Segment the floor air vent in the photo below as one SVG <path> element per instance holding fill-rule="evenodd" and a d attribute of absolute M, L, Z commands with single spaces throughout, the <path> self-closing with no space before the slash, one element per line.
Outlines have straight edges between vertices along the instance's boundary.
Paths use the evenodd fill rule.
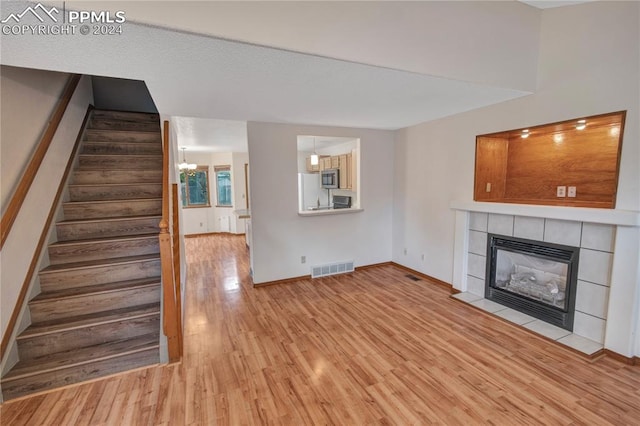
<path fill-rule="evenodd" d="M 349 261 L 347 262 L 341 262 L 315 266 L 311 267 L 311 274 L 312 278 L 316 278 L 338 274 L 346 273 L 354 271 L 354 261 Z"/>
<path fill-rule="evenodd" d="M 410 279 L 414 281 L 419 281 L 422 279 L 414 275 L 410 274 L 406 274 L 405 277 Z"/>

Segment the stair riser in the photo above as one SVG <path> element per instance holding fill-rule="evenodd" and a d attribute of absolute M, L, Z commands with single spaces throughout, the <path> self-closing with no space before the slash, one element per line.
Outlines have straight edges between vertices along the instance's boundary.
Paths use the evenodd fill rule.
<path fill-rule="evenodd" d="M 109 259 L 122 257 L 152 254 L 159 254 L 159 249 L 158 236 L 154 237 L 134 240 L 106 241 L 87 242 L 87 243 L 58 246 L 54 245 L 49 247 L 49 254 L 50 264 L 55 265 L 65 263 L 96 260 L 101 259 Z"/>
<path fill-rule="evenodd" d="M 159 363 L 159 352 L 158 348 L 148 350 L 126 355 L 119 357 L 100 361 L 84 365 L 55 371 L 32 377 L 29 377 L 7 382 L 2 384 L 3 395 L 5 400 L 16 398 L 36 392 L 55 388 L 112 374 Z"/>
<path fill-rule="evenodd" d="M 93 285 L 103 284 L 113 282 L 155 277 L 160 276 L 160 259 L 152 259 L 124 264 L 86 268 L 54 272 L 40 273 L 40 284 L 42 292 L 47 292 Z"/>
<path fill-rule="evenodd" d="M 157 170 L 162 168 L 162 156 L 151 156 L 139 157 L 116 155 L 80 155 L 79 165 L 81 169 L 85 170 L 94 169 L 121 169 L 144 170 Z"/>
<path fill-rule="evenodd" d="M 161 215 L 162 201 L 153 199 L 155 200 L 131 200 L 124 203 L 117 202 L 111 203 L 91 203 L 91 202 L 76 204 L 63 204 L 65 219 L 70 220 L 104 218 L 130 216 L 157 215 Z"/>
<path fill-rule="evenodd" d="M 77 186 L 73 185 L 69 186 L 70 201 L 97 201 L 122 200 L 148 198 L 162 198 L 162 184 L 138 184 L 140 185 L 97 186 Z"/>
<path fill-rule="evenodd" d="M 80 222 L 70 224 L 60 223 L 56 225 L 58 241 L 86 240 L 98 238 L 103 238 L 133 235 L 138 235 L 159 233 L 159 224 L 160 218 L 152 217 L 153 218 L 132 219 L 112 221 L 104 221 L 85 223 Z"/>
<path fill-rule="evenodd" d="M 139 155 L 162 154 L 162 146 L 158 143 L 117 143 L 113 142 L 109 143 L 105 143 L 101 142 L 97 143 L 91 143 L 87 142 L 83 144 L 81 154 L 96 154 L 119 155 Z"/>
<path fill-rule="evenodd" d="M 92 118 L 89 126 L 91 129 L 110 130 L 117 130 L 157 132 L 160 131 L 160 126 L 158 122 L 143 122 L 132 120 L 120 119 L 120 120 L 97 118 Z"/>
<path fill-rule="evenodd" d="M 95 119 L 104 119 L 127 120 L 134 120 L 140 122 L 152 122 L 158 125 L 159 121 L 159 115 L 154 113 L 131 112 L 119 111 L 94 110 L 91 116 Z"/>
<path fill-rule="evenodd" d="M 31 320 L 36 323 L 58 319 L 73 316 L 104 312 L 115 308 L 119 309 L 160 302 L 160 284 L 155 285 L 142 288 L 124 289 L 117 291 L 95 294 L 57 300 L 50 300 L 30 303 Z"/>
<path fill-rule="evenodd" d="M 93 129 L 88 129 L 85 133 L 84 140 L 91 141 L 97 141 L 108 142 L 112 141 L 117 142 L 161 142 L 161 134 L 158 132 L 148 132 L 116 131 Z"/>
<path fill-rule="evenodd" d="M 160 328 L 160 314 L 145 317 L 125 320 L 117 322 L 97 325 L 70 330 L 24 339 L 18 339 L 18 346 L 20 360 L 27 360 L 49 354 L 65 351 L 74 350 L 108 342 L 140 336 L 153 333 L 158 333 Z"/>
<path fill-rule="evenodd" d="M 144 183 L 162 183 L 162 174 L 161 170 L 83 170 L 81 171 L 75 171 L 72 178 L 72 184 L 120 184 L 135 183 L 139 184 Z"/>

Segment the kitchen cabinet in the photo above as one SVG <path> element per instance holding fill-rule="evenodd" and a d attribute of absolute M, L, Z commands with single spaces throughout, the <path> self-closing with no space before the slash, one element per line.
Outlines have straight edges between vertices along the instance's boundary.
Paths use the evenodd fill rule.
<path fill-rule="evenodd" d="M 347 156 L 348 155 L 344 154 L 337 157 L 339 160 L 339 189 L 349 189 L 348 180 L 349 170 L 351 166 L 347 160 Z"/>
<path fill-rule="evenodd" d="M 340 168 L 340 157 L 342 156 L 332 156 L 331 159 L 331 168 L 336 169 Z"/>
<path fill-rule="evenodd" d="M 320 164 L 320 171 L 326 170 L 328 169 L 332 169 L 332 161 L 331 157 L 327 156 L 328 157 L 322 157 L 319 162 Z"/>
<path fill-rule="evenodd" d="M 356 171 L 353 153 L 347 153 L 339 156 L 339 167 L 340 189 L 348 189 L 353 191 L 355 189 L 354 185 L 355 181 L 354 177 Z"/>
<path fill-rule="evenodd" d="M 351 152 L 334 156 L 319 156 L 319 164 L 315 165 L 311 165 L 310 157 L 306 157 L 306 164 L 307 172 L 314 173 L 329 169 L 339 169 L 339 189 L 345 189 L 355 191 L 356 189 L 357 163 L 357 156 L 356 150 L 352 150 Z"/>
<path fill-rule="evenodd" d="M 314 165 L 311 164 L 311 156 L 306 157 L 306 166 L 307 172 L 313 173 L 322 171 L 322 170 L 331 168 L 331 157 L 327 156 L 319 156 L 318 164 Z"/>
<path fill-rule="evenodd" d="M 358 158 L 356 149 L 353 149 L 351 155 L 351 167 L 349 176 L 350 180 L 349 184 L 352 191 L 356 191 L 357 189 L 357 183 L 358 169 L 357 158 Z"/>

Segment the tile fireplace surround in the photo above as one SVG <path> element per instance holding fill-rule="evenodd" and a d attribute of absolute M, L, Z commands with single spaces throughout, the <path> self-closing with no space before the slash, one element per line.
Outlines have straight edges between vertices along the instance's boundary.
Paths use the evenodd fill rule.
<path fill-rule="evenodd" d="M 600 209 L 475 202 L 454 202 L 451 206 L 456 212 L 453 287 L 466 294 L 460 298 L 480 307 L 490 301 L 484 300 L 487 241 L 487 234 L 491 233 L 559 244 L 580 247 L 580 254 L 573 335 L 588 339 L 596 345 L 628 357 L 636 356 L 636 328 L 639 303 L 638 251 L 640 244 L 640 213 L 632 211 Z"/>

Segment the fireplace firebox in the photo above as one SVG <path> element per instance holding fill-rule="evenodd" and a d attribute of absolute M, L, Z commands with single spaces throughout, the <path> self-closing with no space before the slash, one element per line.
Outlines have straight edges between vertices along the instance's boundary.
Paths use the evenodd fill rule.
<path fill-rule="evenodd" d="M 485 292 L 485 298 L 496 302 L 570 331 L 573 331 L 574 314 L 579 252 L 580 248 L 488 233 L 487 248 L 487 264 Z"/>

